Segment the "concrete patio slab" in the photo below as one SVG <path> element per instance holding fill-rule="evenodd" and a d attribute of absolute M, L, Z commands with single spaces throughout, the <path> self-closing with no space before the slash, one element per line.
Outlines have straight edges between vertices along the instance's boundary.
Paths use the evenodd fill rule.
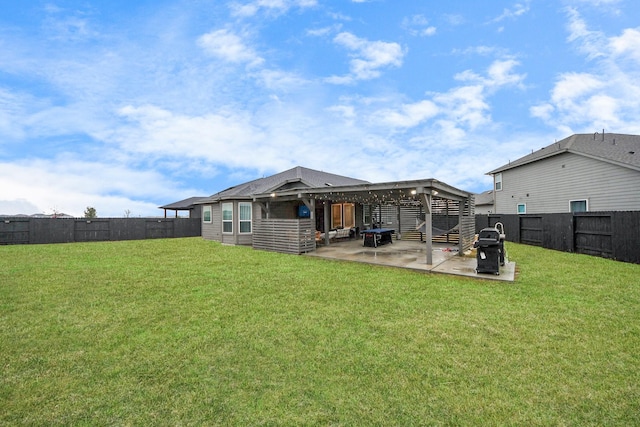
<path fill-rule="evenodd" d="M 459 256 L 457 246 L 450 244 L 433 243 L 432 264 L 426 264 L 426 244 L 422 242 L 401 240 L 394 240 L 392 244 L 388 244 L 375 248 L 363 246 L 361 239 L 344 239 L 328 245 L 319 245 L 315 251 L 307 253 L 306 255 L 323 258 L 365 263 L 400 268 L 404 268 L 419 271 L 446 274 L 491 280 L 515 282 L 515 263 L 506 260 L 505 265 L 500 268 L 500 275 L 479 273 L 476 270 L 477 262 L 474 254 Z"/>

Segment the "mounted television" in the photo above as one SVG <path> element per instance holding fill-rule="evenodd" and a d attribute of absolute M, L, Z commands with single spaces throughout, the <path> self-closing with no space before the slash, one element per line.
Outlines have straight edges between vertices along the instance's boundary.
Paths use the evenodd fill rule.
<path fill-rule="evenodd" d="M 305 205 L 301 205 L 299 206 L 298 207 L 298 217 L 301 218 L 310 218 L 310 209 Z"/>

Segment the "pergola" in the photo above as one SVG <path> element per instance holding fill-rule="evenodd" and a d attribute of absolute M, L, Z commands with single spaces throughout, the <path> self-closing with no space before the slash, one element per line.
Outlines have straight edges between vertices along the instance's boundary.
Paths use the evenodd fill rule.
<path fill-rule="evenodd" d="M 343 186 L 331 186 L 278 191 L 267 194 L 255 195 L 253 200 L 267 205 L 267 216 L 269 211 L 268 206 L 270 201 L 300 200 L 309 208 L 313 219 L 316 201 L 338 201 L 372 206 L 383 205 L 394 205 L 398 206 L 409 203 L 420 203 L 424 209 L 425 215 L 425 224 L 427 264 L 432 264 L 432 240 L 433 236 L 432 227 L 432 202 L 434 198 L 456 201 L 460 203 L 460 235 L 461 255 L 464 248 L 463 239 L 470 229 L 471 236 L 467 240 L 471 242 L 474 231 L 474 211 L 473 194 L 456 188 L 435 179 L 401 181 Z M 329 203 L 325 203 L 325 229 L 329 230 Z M 329 233 L 325 233 L 326 244 L 329 244 Z M 464 222 L 463 217 L 469 219 Z"/>

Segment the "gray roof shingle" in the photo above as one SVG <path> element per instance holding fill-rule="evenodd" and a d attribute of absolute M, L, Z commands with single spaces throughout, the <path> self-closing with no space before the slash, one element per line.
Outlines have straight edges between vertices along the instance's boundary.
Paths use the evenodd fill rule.
<path fill-rule="evenodd" d="M 185 210 L 192 208 L 195 203 L 196 205 L 198 201 L 205 197 L 191 197 L 186 199 L 166 205 L 158 207 L 161 209 Z"/>
<path fill-rule="evenodd" d="M 493 190 L 489 190 L 478 194 L 475 194 L 475 204 L 476 206 L 487 205 L 493 205 L 494 203 Z"/>
<path fill-rule="evenodd" d="M 596 133 L 592 134 L 575 134 L 491 171 L 487 174 L 494 174 L 563 153 L 573 153 L 604 161 L 640 171 L 640 135 L 634 135 L 607 133 Z"/>
<path fill-rule="evenodd" d="M 202 199 L 206 202 L 213 202 L 226 199 L 249 198 L 253 195 L 259 194 L 263 194 L 278 190 L 290 190 L 298 188 L 313 188 L 329 186 L 355 185 L 369 183 L 366 181 L 352 178 L 298 166 L 291 169 L 266 177 L 250 181 L 227 189 L 212 195 L 208 198 Z"/>

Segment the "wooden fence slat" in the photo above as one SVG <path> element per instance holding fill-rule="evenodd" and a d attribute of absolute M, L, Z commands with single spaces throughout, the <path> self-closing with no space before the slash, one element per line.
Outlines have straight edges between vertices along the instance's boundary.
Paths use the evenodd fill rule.
<path fill-rule="evenodd" d="M 197 218 L 94 218 L 43 218 L 1 217 L 0 222 L 0 244 L 40 244 L 96 241 L 141 240 L 151 238 L 192 237 L 201 236 L 201 219 Z"/>
<path fill-rule="evenodd" d="M 486 226 L 493 226 L 498 222 L 502 222 L 505 226 L 506 240 L 526 244 L 541 246 L 545 248 L 568 252 L 574 252 L 614 259 L 621 261 L 640 264 L 640 211 L 629 211 L 627 212 L 600 212 L 564 213 L 533 215 L 502 214 L 476 215 L 475 221 L 476 233 Z"/>

